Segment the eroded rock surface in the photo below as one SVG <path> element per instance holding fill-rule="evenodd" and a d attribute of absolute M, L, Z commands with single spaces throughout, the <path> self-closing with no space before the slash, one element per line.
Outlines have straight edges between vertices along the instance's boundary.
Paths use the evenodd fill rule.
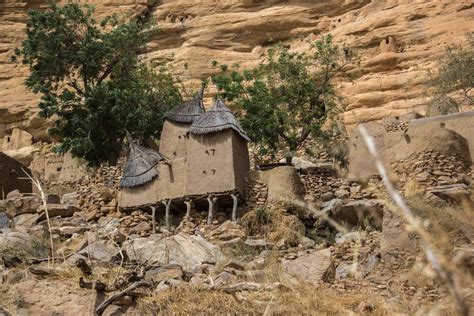
<path fill-rule="evenodd" d="M 244 67 L 250 67 L 259 63 L 266 48 L 277 41 L 289 41 L 293 49 L 305 49 L 305 39 L 316 39 L 322 34 L 332 33 L 337 41 L 355 49 L 361 59 L 361 64 L 353 69 L 354 81 L 341 81 L 342 94 L 350 97 L 344 118 L 349 127 L 361 122 L 380 119 L 387 116 L 397 116 L 412 111 L 424 112 L 429 97 L 422 92 L 428 79 L 427 70 L 432 67 L 448 43 L 464 43 L 464 33 L 474 30 L 474 7 L 470 1 L 404 1 L 400 0 L 368 1 L 343 0 L 303 2 L 294 0 L 277 3 L 273 0 L 259 1 L 236 0 L 230 1 L 130 1 L 93 0 L 98 15 L 116 13 L 131 16 L 149 10 L 156 19 L 163 32 L 156 35 L 149 44 L 146 54 L 149 59 L 155 60 L 173 57 L 180 71 L 188 64 L 187 70 L 183 70 L 183 79 L 189 84 L 206 77 L 214 72 L 211 63 L 214 59 L 227 64 L 239 63 Z M 27 10 L 45 7 L 46 1 L 28 1 L 15 0 L 0 3 L 0 84 L 0 137 L 10 134 L 13 127 L 23 128 L 37 140 L 46 139 L 46 124 L 37 115 L 37 96 L 26 90 L 22 83 L 27 75 L 27 69 L 19 63 L 11 62 L 10 57 L 23 38 Z"/>

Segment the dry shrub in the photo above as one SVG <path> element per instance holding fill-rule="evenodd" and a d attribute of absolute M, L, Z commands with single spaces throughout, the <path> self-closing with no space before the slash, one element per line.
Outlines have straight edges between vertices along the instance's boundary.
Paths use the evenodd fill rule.
<path fill-rule="evenodd" d="M 411 179 L 408 179 L 404 187 L 404 192 L 406 197 L 409 198 L 416 198 L 422 196 L 425 192 L 425 191 L 416 180 L 409 178 Z"/>
<path fill-rule="evenodd" d="M 283 214 L 279 212 L 275 211 L 272 217 L 272 224 L 271 229 L 268 235 L 269 241 L 274 242 L 278 242 L 284 240 L 286 245 L 292 246 L 296 246 L 305 234 L 305 229 L 304 225 L 296 216 L 292 215 Z"/>
<path fill-rule="evenodd" d="M 223 253 L 227 256 L 230 257 L 235 258 L 246 261 L 249 261 L 253 259 L 259 255 L 259 253 L 258 249 L 252 246 L 247 245 L 242 241 L 238 241 L 240 242 L 229 244 L 231 245 L 223 246 L 222 249 Z"/>
<path fill-rule="evenodd" d="M 271 242 L 277 242 L 284 240 L 286 245 L 291 246 L 296 246 L 301 239 L 305 234 L 305 228 L 302 222 L 296 216 L 286 213 L 286 208 L 277 206 L 272 208 L 263 207 L 259 207 L 247 213 L 241 218 L 240 223 L 245 229 L 247 234 L 251 236 L 263 236 Z"/>

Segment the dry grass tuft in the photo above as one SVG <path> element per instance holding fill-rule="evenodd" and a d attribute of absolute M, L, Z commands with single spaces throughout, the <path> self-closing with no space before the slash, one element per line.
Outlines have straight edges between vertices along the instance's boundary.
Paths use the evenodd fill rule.
<path fill-rule="evenodd" d="M 296 290 L 292 291 L 258 292 L 242 292 L 232 295 L 217 291 L 195 290 L 188 287 L 169 289 L 154 295 L 140 299 L 138 303 L 139 313 L 146 315 L 170 314 L 187 315 L 260 315 L 265 313 L 271 315 L 347 315 L 351 313 L 377 315 L 389 315 L 383 303 L 383 298 L 368 291 L 366 292 L 349 293 L 342 295 L 334 290 L 327 288 L 311 286 L 302 286 Z M 366 307 L 364 311 L 360 310 L 362 306 Z"/>
<path fill-rule="evenodd" d="M 239 223 L 245 228 L 248 235 L 253 236 L 263 236 L 268 239 L 268 241 L 277 243 L 284 240 L 286 245 L 291 246 L 296 246 L 301 239 L 301 238 L 305 236 L 305 229 L 304 225 L 296 216 L 286 213 L 286 209 L 282 207 L 267 208 L 265 207 L 260 207 L 246 213 L 241 219 Z"/>
<path fill-rule="evenodd" d="M 262 314 L 265 309 L 261 306 L 253 306 L 247 302 L 242 302 L 236 299 L 234 295 L 228 294 L 218 291 L 206 291 L 194 290 L 188 287 L 180 287 L 178 288 L 170 289 L 151 296 L 140 299 L 138 303 L 140 314 L 147 315 L 167 314 L 182 315 L 237 315 Z"/>

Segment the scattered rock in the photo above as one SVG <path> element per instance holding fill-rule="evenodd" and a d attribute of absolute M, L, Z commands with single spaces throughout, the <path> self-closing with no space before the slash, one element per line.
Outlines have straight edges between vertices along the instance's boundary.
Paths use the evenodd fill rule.
<path fill-rule="evenodd" d="M 20 193 L 16 190 L 11 192 L 7 195 L 6 202 L 6 207 L 8 215 L 13 218 L 18 215 L 30 213 L 36 213 L 37 208 L 43 203 L 40 197 L 36 195 L 32 194 Z"/>
<path fill-rule="evenodd" d="M 40 214 L 20 214 L 22 215 L 15 216 L 13 219 L 13 224 L 15 228 L 21 230 L 25 230 L 29 229 L 37 224 L 40 218 Z"/>
<path fill-rule="evenodd" d="M 182 266 L 177 265 L 173 264 L 175 265 L 167 265 L 156 268 L 146 271 L 145 280 L 150 280 L 156 282 L 154 283 L 158 283 L 165 280 L 172 279 L 182 279 L 183 275 L 183 271 L 181 267 Z"/>
<path fill-rule="evenodd" d="M 452 256 L 453 260 L 458 266 L 462 268 L 466 271 L 471 275 L 474 275 L 474 244 L 470 244 L 470 245 L 463 247 L 455 247 L 452 252 Z"/>
<path fill-rule="evenodd" d="M 368 225 L 373 228 L 381 231 L 384 206 L 384 202 L 381 200 L 370 199 L 366 200 L 356 200 L 345 203 L 341 206 L 339 210 L 332 210 L 329 216 L 335 220 L 340 224 L 344 225 L 346 228 L 351 229 L 355 227 L 364 227 Z"/>
<path fill-rule="evenodd" d="M 344 234 L 340 232 L 336 234 L 335 242 L 338 244 L 346 242 L 346 241 L 355 242 L 361 241 L 361 242 L 365 241 L 366 237 L 367 237 L 365 232 L 353 231 L 355 232 L 351 232 Z"/>
<path fill-rule="evenodd" d="M 147 238 L 139 238 L 124 242 L 123 248 L 126 252 L 130 259 L 144 262 L 161 264 L 165 265 L 170 264 L 176 264 L 181 265 L 184 271 L 190 271 L 196 266 L 203 263 L 215 263 L 222 254 L 219 248 L 200 236 L 194 235 L 189 235 L 182 233 L 176 235 L 164 238 L 157 236 L 151 236 Z"/>
<path fill-rule="evenodd" d="M 451 184 L 436 186 L 437 187 L 428 188 L 426 193 L 429 197 L 429 195 L 433 195 L 441 199 L 446 201 L 450 201 L 459 202 L 468 201 L 470 197 L 470 193 L 466 184 L 460 183 L 458 184 Z"/>
<path fill-rule="evenodd" d="M 247 238 L 245 242 L 244 243 L 249 246 L 263 249 L 267 248 L 269 246 L 266 240 L 262 239 L 259 239 Z"/>
<path fill-rule="evenodd" d="M 74 213 L 80 211 L 80 209 L 79 208 L 72 205 L 58 204 L 47 204 L 46 206 L 50 218 L 58 216 L 63 217 L 69 217 L 73 216 Z M 42 214 L 40 220 L 42 220 L 46 219 L 45 208 L 44 204 L 38 207 L 37 212 L 41 214 Z"/>
<path fill-rule="evenodd" d="M 331 282 L 334 278 L 334 267 L 331 258 L 331 251 L 328 249 L 325 249 L 317 251 L 299 257 L 292 260 L 283 259 L 281 264 L 284 272 L 287 275 L 299 282 L 303 282 L 317 284 L 324 282 Z"/>
<path fill-rule="evenodd" d="M 79 195 L 77 192 L 70 192 L 72 193 L 67 193 L 63 195 L 60 202 L 61 204 L 72 205 L 76 205 L 78 201 L 77 202 Z"/>
<path fill-rule="evenodd" d="M 6 212 L 0 211 L 0 230 L 3 229 L 9 228 L 10 226 L 9 219 Z"/>
<path fill-rule="evenodd" d="M 116 256 L 120 251 L 120 250 L 113 242 L 109 241 L 102 240 L 98 240 L 89 244 L 89 245 L 78 253 L 79 254 L 84 256 L 89 259 L 104 262 L 111 262 L 112 258 Z"/>

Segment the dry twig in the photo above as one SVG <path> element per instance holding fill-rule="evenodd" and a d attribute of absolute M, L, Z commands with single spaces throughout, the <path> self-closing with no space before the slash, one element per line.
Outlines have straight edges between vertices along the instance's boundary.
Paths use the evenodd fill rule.
<path fill-rule="evenodd" d="M 109 298 L 100 304 L 96 309 L 96 314 L 100 316 L 101 315 L 102 315 L 106 308 L 116 300 L 128 294 L 138 287 L 149 287 L 153 286 L 153 282 L 149 281 L 140 281 L 135 283 L 134 283 L 122 291 L 113 295 Z"/>
<path fill-rule="evenodd" d="M 47 204 L 47 199 L 43 189 L 39 180 L 38 179 L 34 179 L 27 171 L 22 168 L 22 170 L 32 183 L 33 183 L 40 193 L 40 195 L 45 211 L 47 221 L 49 236 L 50 245 L 51 253 L 51 260 L 53 266 L 54 264 L 55 259 L 54 254 L 54 246 L 52 236 L 52 231 L 49 214 Z M 49 259 L 48 261 L 48 266 L 49 264 Z"/>

